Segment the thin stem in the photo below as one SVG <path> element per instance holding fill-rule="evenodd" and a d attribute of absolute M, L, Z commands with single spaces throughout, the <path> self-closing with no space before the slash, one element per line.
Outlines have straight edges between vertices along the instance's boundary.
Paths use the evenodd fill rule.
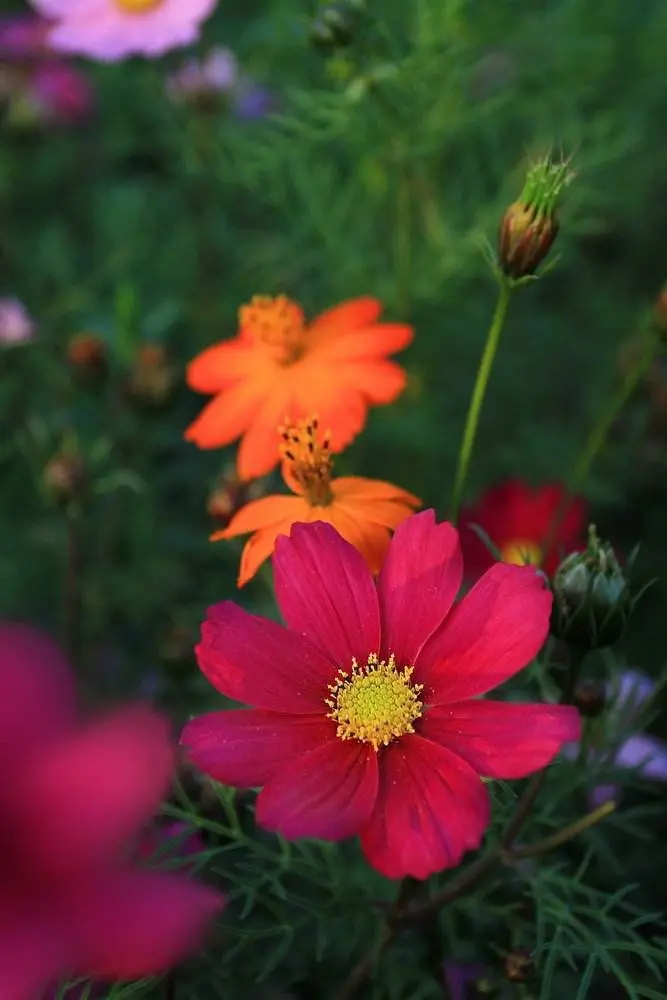
<path fill-rule="evenodd" d="M 80 642 L 80 607 L 81 603 L 80 524 L 79 515 L 77 509 L 69 508 L 66 512 L 65 536 L 64 573 L 65 579 L 63 593 L 63 642 L 71 663 L 75 666 L 79 666 Z"/>
<path fill-rule="evenodd" d="M 596 809 L 548 837 L 534 844 L 521 847 L 514 848 L 505 855 L 503 860 L 515 861 L 533 857 L 546 853 L 566 843 L 602 820 L 614 812 L 616 807 L 614 802 L 606 802 Z"/>
<path fill-rule="evenodd" d="M 394 249 L 396 306 L 399 316 L 404 317 L 409 313 L 412 260 L 412 205 L 410 180 L 402 164 L 402 153 L 398 158 L 396 184 L 396 216 Z"/>
<path fill-rule="evenodd" d="M 647 342 L 640 356 L 593 426 L 576 461 L 542 546 L 542 552 L 548 552 L 552 545 L 572 499 L 581 489 L 597 456 L 604 446 L 611 428 L 641 380 L 649 369 L 656 353 L 656 338 L 647 338 Z"/>
<path fill-rule="evenodd" d="M 507 280 L 501 279 L 499 296 L 488 332 L 485 345 L 478 369 L 466 419 L 464 431 L 459 452 L 457 467 L 450 505 L 450 519 L 456 522 L 467 477 L 484 398 L 508 311 L 512 286 Z"/>

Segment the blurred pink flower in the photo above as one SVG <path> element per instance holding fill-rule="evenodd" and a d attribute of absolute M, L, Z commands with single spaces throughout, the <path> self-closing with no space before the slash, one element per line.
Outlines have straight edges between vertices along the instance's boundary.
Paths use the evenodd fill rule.
<path fill-rule="evenodd" d="M 8 622 L 0 623 L 0 995 L 3 1000 L 35 1000 L 55 981 L 82 976 L 99 979 L 131 979 L 162 972 L 199 945 L 206 926 L 222 905 L 221 896 L 184 875 L 144 870 L 127 858 L 133 837 L 152 816 L 168 786 L 174 761 L 166 721 L 149 709 L 137 705 L 117 711 L 92 725 L 77 725 L 71 674 L 65 659 L 53 641 L 31 626 Z"/>
<path fill-rule="evenodd" d="M 47 42 L 49 23 L 35 14 L 13 14 L 0 17 L 0 60 L 28 60 L 41 58 L 50 52 Z"/>
<path fill-rule="evenodd" d="M 27 81 L 24 93 L 24 99 L 30 107 L 36 119 L 45 124 L 75 125 L 90 117 L 94 109 L 95 101 L 93 90 L 86 76 L 79 70 L 63 61 L 52 59 L 39 65 Z"/>
<path fill-rule="evenodd" d="M 448 997 L 452 1000 L 472 1000 L 474 985 L 485 976 L 487 969 L 479 963 L 463 963 L 455 961 L 444 961 L 443 966 L 443 975 Z"/>
<path fill-rule="evenodd" d="M 24 343 L 33 339 L 35 331 L 35 325 L 26 308 L 18 299 L 11 297 L 0 298 L 0 345 L 14 345 Z"/>
<path fill-rule="evenodd" d="M 49 35 L 49 42 L 54 50 L 78 54 L 102 61 L 115 61 L 132 55 L 159 56 L 171 49 L 194 43 L 198 39 L 201 24 L 214 10 L 218 0 L 31 0 L 32 6 L 42 14 L 56 22 Z"/>

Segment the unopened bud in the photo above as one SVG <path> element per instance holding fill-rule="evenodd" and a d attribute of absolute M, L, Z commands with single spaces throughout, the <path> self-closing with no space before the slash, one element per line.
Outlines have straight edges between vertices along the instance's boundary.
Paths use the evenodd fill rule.
<path fill-rule="evenodd" d="M 138 349 L 128 379 L 126 388 L 129 398 L 140 406 L 157 409 L 167 404 L 176 383 L 176 371 L 169 358 L 168 352 L 164 345 L 156 344 L 143 344 Z"/>
<path fill-rule="evenodd" d="M 603 681 L 592 679 L 580 681 L 576 686 L 573 697 L 573 704 L 579 711 L 582 716 L 589 718 L 593 718 L 599 716 L 604 710 L 606 703 L 606 688 Z"/>
<path fill-rule="evenodd" d="M 100 337 L 93 333 L 81 332 L 70 338 L 67 347 L 67 359 L 76 375 L 87 379 L 99 377 L 105 373 L 107 368 L 107 351 L 104 342 Z"/>
<path fill-rule="evenodd" d="M 667 283 L 661 290 L 654 303 L 653 316 L 655 326 L 663 339 L 667 336 Z"/>
<path fill-rule="evenodd" d="M 628 582 L 611 545 L 598 539 L 595 527 L 590 526 L 588 546 L 584 552 L 571 554 L 563 560 L 556 572 L 553 582 L 554 601 L 551 622 L 551 631 L 555 637 L 590 650 L 612 645 L 620 639 L 628 622 L 633 603 Z"/>
<path fill-rule="evenodd" d="M 264 495 L 266 488 L 266 478 L 245 481 L 241 480 L 234 464 L 230 464 L 223 472 L 218 482 L 207 498 L 207 513 L 214 520 L 217 530 L 222 530 L 228 525 L 234 515 L 249 502 Z"/>
<path fill-rule="evenodd" d="M 57 453 L 49 460 L 42 473 L 44 484 L 47 490 L 58 503 L 67 504 L 79 497 L 85 488 L 87 476 L 85 464 L 80 454 L 73 451 L 64 450 Z"/>
<path fill-rule="evenodd" d="M 504 962 L 504 971 L 506 979 L 512 982 L 525 983 L 535 974 L 535 966 L 531 954 L 527 949 L 519 948 L 505 956 Z"/>
<path fill-rule="evenodd" d="M 500 228 L 498 252 L 499 263 L 505 275 L 515 280 L 534 275 L 537 269 L 549 252 L 558 234 L 559 224 L 556 215 L 557 205 L 563 191 L 575 175 L 570 171 L 568 162 L 554 163 L 547 157 L 530 167 L 520 198 L 507 209 Z"/>
<path fill-rule="evenodd" d="M 310 27 L 309 37 L 312 44 L 324 52 L 334 52 L 338 49 L 347 47 L 353 42 L 359 25 L 359 16 L 363 6 L 362 0 L 337 0 L 337 2 L 326 2 L 321 5 Z"/>

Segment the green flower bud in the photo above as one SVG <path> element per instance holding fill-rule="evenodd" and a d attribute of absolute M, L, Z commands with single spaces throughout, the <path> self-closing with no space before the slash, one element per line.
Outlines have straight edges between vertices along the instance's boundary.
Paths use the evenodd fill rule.
<path fill-rule="evenodd" d="M 521 196 L 507 210 L 501 223 L 498 247 L 498 259 L 503 272 L 511 279 L 517 280 L 532 276 L 549 252 L 558 234 L 559 224 L 556 215 L 557 205 L 563 191 L 574 177 L 568 162 L 554 163 L 547 156 L 529 169 Z"/>
<path fill-rule="evenodd" d="M 588 546 L 585 551 L 567 556 L 557 569 L 553 582 L 554 601 L 551 622 L 551 631 L 554 636 L 566 642 L 590 650 L 612 645 L 620 639 L 626 627 L 634 603 L 626 577 L 610 544 L 600 541 L 594 526 L 590 526 Z"/>

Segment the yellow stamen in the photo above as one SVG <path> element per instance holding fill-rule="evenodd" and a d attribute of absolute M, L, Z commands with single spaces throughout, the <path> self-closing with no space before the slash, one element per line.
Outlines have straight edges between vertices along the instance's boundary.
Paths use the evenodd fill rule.
<path fill-rule="evenodd" d="M 367 664 L 360 666 L 353 658 L 351 672 L 346 672 L 341 669 L 335 683 L 329 686 L 332 697 L 325 702 L 331 710 L 327 717 L 337 721 L 337 736 L 342 740 L 354 739 L 371 744 L 376 751 L 382 746 L 387 746 L 393 739 L 415 732 L 413 724 L 421 715 L 424 708 L 419 697 L 424 685 L 410 683 L 414 667 L 408 666 L 398 669 L 393 653 L 387 661 L 379 659 L 376 653 L 368 656 Z"/>
<path fill-rule="evenodd" d="M 140 14 L 156 8 L 163 4 L 165 0 L 115 0 L 117 6 L 123 13 L 134 14 Z"/>
<path fill-rule="evenodd" d="M 540 566 L 543 559 L 543 553 L 540 547 L 533 542 L 525 540 L 516 540 L 502 547 L 500 551 L 500 556 L 502 561 L 513 565 L 527 565 Z"/>
<path fill-rule="evenodd" d="M 333 500 L 333 494 L 330 486 L 333 463 L 330 455 L 328 433 L 319 442 L 318 438 L 318 419 L 313 416 L 293 424 L 287 420 L 279 429 L 282 439 L 280 450 L 281 456 L 289 465 L 289 473 L 302 490 L 310 506 L 328 506 Z"/>
<path fill-rule="evenodd" d="M 304 354 L 306 329 L 304 315 L 300 306 L 283 295 L 275 297 L 258 295 L 253 297 L 250 303 L 241 307 L 239 311 L 239 327 L 264 346 L 279 364 L 288 365 L 298 360 Z"/>

